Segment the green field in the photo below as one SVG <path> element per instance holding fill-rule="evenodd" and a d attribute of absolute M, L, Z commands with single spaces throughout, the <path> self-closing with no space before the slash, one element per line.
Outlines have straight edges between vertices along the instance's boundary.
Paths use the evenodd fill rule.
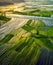
<path fill-rule="evenodd" d="M 5 36 L 5 38 L 2 39 L 2 40 L 0 40 L 0 65 L 41 65 L 41 63 L 42 63 L 42 65 L 44 65 L 45 62 L 42 62 L 45 61 L 45 59 L 47 64 L 45 64 L 46 65 L 48 64 L 49 65 L 49 63 L 51 63 L 52 61 L 51 62 L 48 62 L 48 61 L 52 60 L 53 56 L 52 54 L 53 53 L 53 37 L 50 36 L 53 36 L 53 31 L 52 30 L 53 30 L 53 27 L 51 27 L 48 29 L 48 31 L 43 30 L 39 29 L 39 27 L 45 27 L 46 26 L 45 23 L 43 23 L 41 20 L 36 20 L 34 21 L 34 20 L 29 20 L 28 23 L 22 27 L 18 29 L 11 31 L 8 35 Z M 37 24 L 34 22 L 37 21 Z M 50 58 L 50 55 L 52 58 Z M 48 33 L 49 31 L 50 33 Z M 50 65 L 52 65 L 52 64 L 50 64 Z M 49 57 L 48 57 L 49 56 Z M 48 59 L 49 58 L 49 59 Z M 41 59 L 41 60 L 40 59 Z M 39 63 L 39 64 L 38 64 Z"/>

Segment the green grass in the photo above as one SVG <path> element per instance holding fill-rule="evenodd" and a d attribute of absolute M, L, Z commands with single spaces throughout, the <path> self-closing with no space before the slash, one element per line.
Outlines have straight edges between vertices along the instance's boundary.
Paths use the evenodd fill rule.
<path fill-rule="evenodd" d="M 12 18 L 8 18 L 5 16 L 0 15 L 0 20 L 7 21 L 8 21 Z"/>
<path fill-rule="evenodd" d="M 15 35 L 9 34 L 5 36 L 0 42 L 0 44 L 2 44 L 7 42 Z"/>
<path fill-rule="evenodd" d="M 0 15 L 0 25 L 2 25 L 6 23 L 12 19 L 5 16 Z"/>
<path fill-rule="evenodd" d="M 44 28 L 45 24 L 40 20 L 36 20 L 40 23 L 37 24 L 33 21 L 35 20 L 29 20 L 27 24 L 19 29 L 14 30 L 11 32 L 9 33 L 11 34 L 6 35 L 0 42 L 0 65 L 1 63 L 5 65 L 7 64 L 8 65 L 35 65 L 37 62 L 40 56 L 42 48 L 43 49 L 45 49 L 50 52 L 51 51 L 53 51 L 53 42 L 50 40 L 53 40 L 52 38 L 45 38 L 43 37 L 47 36 L 44 30 L 41 31 L 41 35 L 40 32 L 40 28 L 39 30 L 39 34 L 38 35 L 36 34 L 37 30 L 37 29 L 40 25 L 42 27 L 43 26 Z M 52 33 L 52 30 L 53 28 L 49 28 L 47 32 L 49 32 Z M 49 37 L 51 35 L 48 33 Z"/>

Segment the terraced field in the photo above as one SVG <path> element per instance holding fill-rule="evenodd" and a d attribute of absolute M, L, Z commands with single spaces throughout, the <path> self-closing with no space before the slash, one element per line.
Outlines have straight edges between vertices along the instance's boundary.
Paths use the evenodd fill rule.
<path fill-rule="evenodd" d="M 32 20 L 29 20 L 27 23 L 27 24 L 20 28 L 12 31 L 1 40 L 0 41 L 0 65 L 53 65 L 53 31 L 51 31 L 53 28 L 53 27 L 48 28 L 48 32 L 49 30 L 52 35 L 48 34 L 47 29 L 46 31 L 38 28 L 41 27 L 45 27 L 46 26 L 45 23 L 44 23 L 40 20 L 35 20 L 36 21 Z M 39 21 L 41 22 L 39 23 L 38 21 Z"/>

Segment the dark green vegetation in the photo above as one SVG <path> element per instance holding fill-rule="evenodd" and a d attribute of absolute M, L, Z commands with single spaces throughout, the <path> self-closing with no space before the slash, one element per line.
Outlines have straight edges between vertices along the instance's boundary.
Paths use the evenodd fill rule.
<path fill-rule="evenodd" d="M 12 19 L 10 18 L 8 18 L 5 16 L 0 15 L 0 25 L 4 25 L 2 24 L 6 23 Z"/>
<path fill-rule="evenodd" d="M 27 24 L 22 27 L 22 28 L 14 30 L 9 34 L 4 37 L 6 38 L 3 38 L 0 42 L 0 65 L 53 65 L 52 61 L 53 63 L 53 38 L 49 38 L 52 37 L 49 35 L 53 34 L 53 32 L 51 31 L 53 28 L 53 27 L 51 27 L 47 30 L 52 34 L 48 34 L 47 31 L 40 29 L 39 28 L 39 27 L 43 27 L 42 28 L 46 26 L 45 23 L 44 23 L 40 20 L 35 20 L 37 21 L 31 20 L 29 20 Z M 38 31 L 38 35 L 37 33 Z"/>
<path fill-rule="evenodd" d="M 8 21 L 12 18 L 8 18 L 5 16 L 0 15 L 0 20 L 7 21 Z"/>
<path fill-rule="evenodd" d="M 9 34 L 7 35 L 0 41 L 0 45 L 9 41 L 14 35 L 13 34 Z"/>

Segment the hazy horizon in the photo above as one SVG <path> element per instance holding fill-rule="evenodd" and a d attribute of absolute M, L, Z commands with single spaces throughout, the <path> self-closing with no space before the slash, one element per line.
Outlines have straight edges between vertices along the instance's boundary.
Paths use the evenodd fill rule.
<path fill-rule="evenodd" d="M 53 1 L 53 0 L 0 0 L 0 2 L 13 2 L 11 3 L 18 2 L 28 2 L 33 1 L 31 2 L 35 1 L 39 1 L 37 2 L 42 1 Z"/>
<path fill-rule="evenodd" d="M 11 4 L 23 2 L 50 2 L 48 3 L 53 4 L 53 0 L 0 0 L 0 6 L 10 5 Z"/>

